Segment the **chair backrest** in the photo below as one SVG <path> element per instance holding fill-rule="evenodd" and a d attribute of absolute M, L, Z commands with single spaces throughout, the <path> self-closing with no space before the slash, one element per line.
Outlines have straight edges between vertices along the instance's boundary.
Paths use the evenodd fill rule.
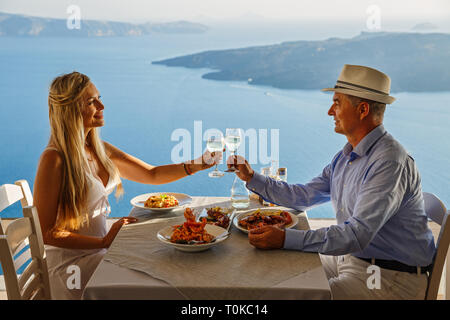
<path fill-rule="evenodd" d="M 450 219 L 448 219 L 449 213 L 440 199 L 433 194 L 424 192 L 423 195 L 424 199 L 425 211 L 428 217 L 433 221 L 441 226 L 440 232 L 437 240 L 436 247 L 437 248 L 435 256 L 433 260 L 433 266 L 429 280 L 425 300 L 435 300 L 437 297 L 443 269 L 445 263 L 450 241 Z M 445 276 L 450 278 L 450 273 Z"/>
<path fill-rule="evenodd" d="M 3 195 L 0 199 L 0 212 L 4 210 L 7 207 L 11 205 L 20 200 L 23 208 L 29 206 L 33 206 L 33 199 L 31 191 L 28 182 L 25 180 L 19 180 L 15 182 L 15 185 L 7 184 L 1 186 L 0 189 Z M 18 186 L 19 188 L 15 187 Z"/>
<path fill-rule="evenodd" d="M 23 197 L 21 200 L 22 209 L 23 208 L 29 206 L 33 206 L 33 198 L 32 193 L 29 186 L 28 182 L 25 180 L 19 180 L 15 182 L 15 185 L 17 185 L 21 187 L 23 195 Z"/>
<path fill-rule="evenodd" d="M 32 204 L 32 196 L 27 182 L 23 180 L 18 180 L 15 185 L 7 184 L 0 186 L 0 212 L 9 206 L 21 200 L 22 205 L 28 205 L 23 207 L 23 213 L 24 217 L 16 219 L 7 226 L 4 231 L 0 222 L 0 260 L 4 275 L 5 283 L 8 299 L 20 300 L 51 299 L 48 271 L 41 229 L 36 208 Z"/>

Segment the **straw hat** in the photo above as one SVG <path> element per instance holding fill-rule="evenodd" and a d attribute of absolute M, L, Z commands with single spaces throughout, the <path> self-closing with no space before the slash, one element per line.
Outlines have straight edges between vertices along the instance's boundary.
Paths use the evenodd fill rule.
<path fill-rule="evenodd" d="M 332 91 L 375 101 L 387 104 L 392 104 L 395 100 L 395 98 L 389 95 L 390 91 L 390 86 L 391 80 L 387 75 L 375 69 L 363 66 L 353 65 L 349 65 L 345 64 L 339 76 L 336 84 L 334 88 L 326 88 L 321 91 Z"/>

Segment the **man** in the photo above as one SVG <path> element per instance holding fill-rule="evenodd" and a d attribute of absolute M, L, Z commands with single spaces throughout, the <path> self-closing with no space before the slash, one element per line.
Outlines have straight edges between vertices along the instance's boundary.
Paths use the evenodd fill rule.
<path fill-rule="evenodd" d="M 427 288 L 428 273 L 435 251 L 433 235 L 428 227 L 424 208 L 420 177 L 414 161 L 405 150 L 385 129 L 382 123 L 386 104 L 390 104 L 396 99 L 390 96 L 390 78 L 382 72 L 363 66 L 345 65 L 334 88 L 327 88 L 322 91 L 334 91 L 333 103 L 327 114 L 334 117 L 336 132 L 347 136 L 348 143 L 335 156 L 320 175 L 305 185 L 299 184 L 292 185 L 263 176 L 255 172 L 243 157 L 236 157 L 228 161 L 237 163 L 239 178 L 247 182 L 247 187 L 267 200 L 283 206 L 303 210 L 331 200 L 338 223 L 327 228 L 304 231 L 268 226 L 249 232 L 249 242 L 257 248 L 268 249 L 282 248 L 321 253 L 321 259 L 332 291 L 333 299 L 423 299 Z M 380 279 L 369 279 L 372 275 L 376 276 L 378 266 L 380 273 Z"/>

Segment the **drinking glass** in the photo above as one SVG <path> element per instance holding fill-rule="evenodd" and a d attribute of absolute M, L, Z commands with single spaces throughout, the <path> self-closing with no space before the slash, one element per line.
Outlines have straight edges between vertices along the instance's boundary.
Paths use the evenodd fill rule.
<path fill-rule="evenodd" d="M 242 130 L 238 128 L 227 128 L 226 131 L 225 142 L 227 147 L 231 152 L 232 156 L 236 155 L 236 151 L 240 145 L 242 137 Z M 232 166 L 227 170 L 224 172 L 239 172 L 237 168 L 236 168 L 233 163 Z"/>
<path fill-rule="evenodd" d="M 217 134 L 216 136 L 212 136 L 207 139 L 207 148 L 209 152 L 222 152 L 225 144 L 224 139 L 222 134 Z M 218 170 L 217 168 L 218 164 L 216 162 L 215 169 L 216 170 L 210 171 L 208 175 L 213 178 L 218 178 L 224 176 L 224 173 Z"/>

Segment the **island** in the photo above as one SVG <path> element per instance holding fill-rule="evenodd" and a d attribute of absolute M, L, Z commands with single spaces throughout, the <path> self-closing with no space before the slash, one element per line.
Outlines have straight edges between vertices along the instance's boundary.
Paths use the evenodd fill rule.
<path fill-rule="evenodd" d="M 226 81 L 244 81 L 252 85 L 262 85 L 285 89 L 319 89 L 329 87 L 333 87 L 344 64 L 349 64 L 370 66 L 388 74 L 391 78 L 391 92 L 415 92 L 450 91 L 450 34 L 434 33 L 364 32 L 350 39 L 334 38 L 317 41 L 299 41 L 285 42 L 278 44 L 223 50 L 207 51 L 153 62 L 151 63 L 173 67 L 200 68 L 208 68 L 213 70 L 201 76 L 206 79 Z"/>

